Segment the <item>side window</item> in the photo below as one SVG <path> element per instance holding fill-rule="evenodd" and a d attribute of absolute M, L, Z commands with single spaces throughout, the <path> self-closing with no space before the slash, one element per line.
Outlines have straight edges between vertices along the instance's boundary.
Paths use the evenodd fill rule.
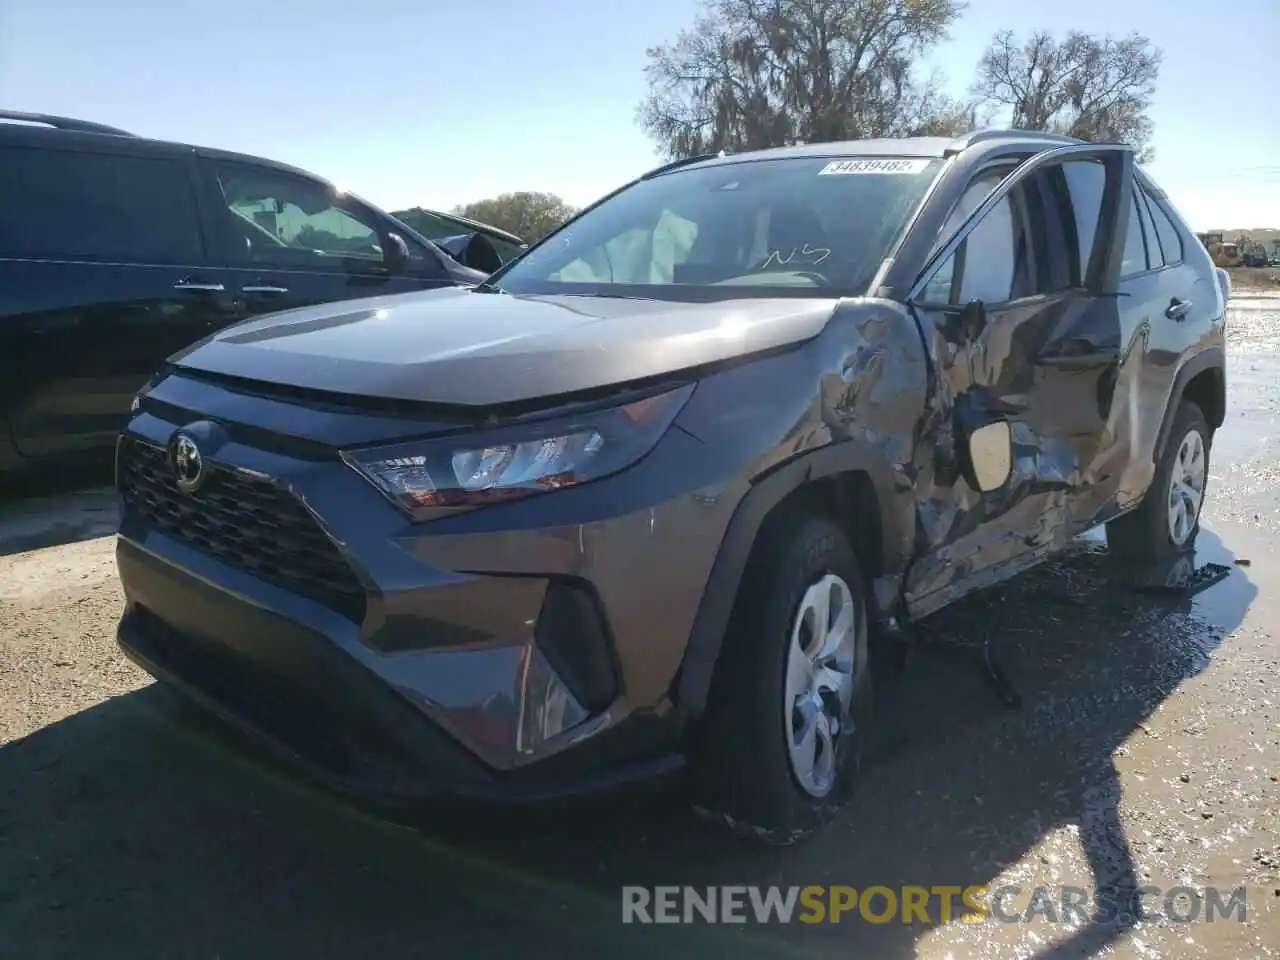
<path fill-rule="evenodd" d="M 1079 263 L 1079 277 L 1082 283 L 1087 278 L 1089 262 L 1095 241 L 1106 180 L 1105 166 L 1100 161 L 1071 161 L 1062 164 L 1062 172 L 1065 179 L 1074 215 Z"/>
<path fill-rule="evenodd" d="M 84 259 L 138 264 L 153 263 L 198 263 L 203 257 L 203 245 L 188 172 L 182 160 L 30 148 L 5 148 L 0 157 L 0 255 Z"/>
<path fill-rule="evenodd" d="M 953 234 L 983 202 L 999 184 L 1006 172 L 1002 171 L 982 174 L 966 188 L 939 234 L 939 245 L 948 241 Z M 967 242 L 936 270 L 928 282 L 923 293 L 923 300 L 932 303 L 952 303 L 965 302 L 961 298 L 961 292 L 955 282 L 957 278 L 957 260 L 963 261 Z M 1012 258 L 1008 263 L 1010 278 L 1012 273 Z M 1006 208 L 1005 215 L 1007 219 L 1007 200 L 1000 205 Z M 979 226 L 971 237 L 983 228 Z M 1011 286 L 1011 279 L 1006 294 Z"/>
<path fill-rule="evenodd" d="M 317 182 L 245 164 L 217 164 L 217 175 L 226 206 L 226 220 L 237 260 L 284 267 L 307 267 L 335 270 L 363 264 L 374 271 L 383 263 L 382 239 L 373 221 L 362 212 L 341 204 L 337 192 Z"/>
<path fill-rule="evenodd" d="M 1148 263 L 1141 219 L 1139 214 L 1136 188 L 1130 206 L 1125 245 L 1120 273 L 1122 277 L 1144 272 L 1148 269 Z"/>
<path fill-rule="evenodd" d="M 489 239 L 502 261 L 504 265 L 522 254 L 525 248 L 504 239 L 490 236 Z"/>
<path fill-rule="evenodd" d="M 1165 265 L 1159 245 L 1147 198 L 1135 180 L 1133 187 L 1134 195 L 1139 209 L 1146 246 L 1147 261 L 1149 269 L 1158 269 Z"/>
<path fill-rule="evenodd" d="M 1144 191 L 1165 264 L 1179 264 L 1184 258 L 1184 251 L 1181 236 L 1167 213 L 1154 197 Z"/>
<path fill-rule="evenodd" d="M 1012 298 L 1017 258 L 1014 209 L 1007 195 L 988 214 L 969 235 L 964 244 L 963 270 L 959 279 L 959 293 L 954 302 L 967 303 L 978 299 L 986 303 L 1000 303 Z"/>

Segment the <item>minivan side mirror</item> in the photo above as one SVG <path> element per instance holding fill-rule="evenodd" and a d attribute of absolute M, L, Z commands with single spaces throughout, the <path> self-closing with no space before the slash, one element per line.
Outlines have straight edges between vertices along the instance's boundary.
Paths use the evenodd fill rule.
<path fill-rule="evenodd" d="M 407 269 L 410 259 L 410 253 L 407 245 L 403 238 L 394 233 L 389 233 L 383 246 L 384 266 L 388 273 L 393 275 L 401 273 Z"/>

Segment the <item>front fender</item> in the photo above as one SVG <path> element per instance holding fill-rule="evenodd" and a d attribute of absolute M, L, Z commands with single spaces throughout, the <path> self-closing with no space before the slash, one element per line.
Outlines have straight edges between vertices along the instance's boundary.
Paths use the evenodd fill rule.
<path fill-rule="evenodd" d="M 677 681 L 674 701 L 689 716 L 701 714 L 746 565 L 765 521 L 784 500 L 807 485 L 835 476 L 859 473 L 869 482 L 848 488 L 874 495 L 875 504 L 852 504 L 855 510 L 874 510 L 877 530 L 872 555 L 861 558 L 872 577 L 872 617 L 889 617 L 899 597 L 901 573 L 910 557 L 915 537 L 914 459 L 929 386 L 928 362 L 916 323 L 901 305 L 885 301 L 843 301 L 820 336 L 775 365 L 763 367 L 764 381 L 746 380 L 728 395 L 739 397 L 740 424 L 690 411 L 685 425 L 709 442 L 733 447 L 763 422 L 787 423 L 783 442 L 756 464 L 749 487 L 732 514 L 704 591 Z M 796 397 L 787 386 L 793 382 L 810 384 L 808 396 Z M 744 411 L 766 410 L 756 418 Z"/>

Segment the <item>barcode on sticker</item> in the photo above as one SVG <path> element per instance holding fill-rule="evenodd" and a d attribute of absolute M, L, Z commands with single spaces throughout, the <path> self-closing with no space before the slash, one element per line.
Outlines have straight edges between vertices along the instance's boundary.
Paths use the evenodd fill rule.
<path fill-rule="evenodd" d="M 929 159 L 875 158 L 832 160 L 819 171 L 819 175 L 874 174 L 919 174 L 929 167 Z"/>

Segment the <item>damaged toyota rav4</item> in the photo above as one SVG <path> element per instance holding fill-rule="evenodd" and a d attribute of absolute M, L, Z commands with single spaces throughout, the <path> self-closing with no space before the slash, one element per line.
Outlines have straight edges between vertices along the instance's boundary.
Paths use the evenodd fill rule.
<path fill-rule="evenodd" d="M 123 510 L 116 556 L 127 599 L 118 640 L 134 661 L 333 785 L 361 796 L 412 805 L 434 797 L 510 801 L 570 795 L 686 768 L 700 808 L 751 837 L 789 843 L 827 821 L 852 792 L 871 721 L 870 640 L 1026 569 L 1102 523 L 1112 548 L 1142 559 L 1186 552 L 1196 536 L 1214 430 L 1223 423 L 1225 286 L 1203 247 L 1127 147 L 997 130 L 960 138 L 829 143 L 675 162 L 621 187 L 480 284 L 295 309 L 240 322 L 175 355 L 138 395 L 117 455 Z"/>

